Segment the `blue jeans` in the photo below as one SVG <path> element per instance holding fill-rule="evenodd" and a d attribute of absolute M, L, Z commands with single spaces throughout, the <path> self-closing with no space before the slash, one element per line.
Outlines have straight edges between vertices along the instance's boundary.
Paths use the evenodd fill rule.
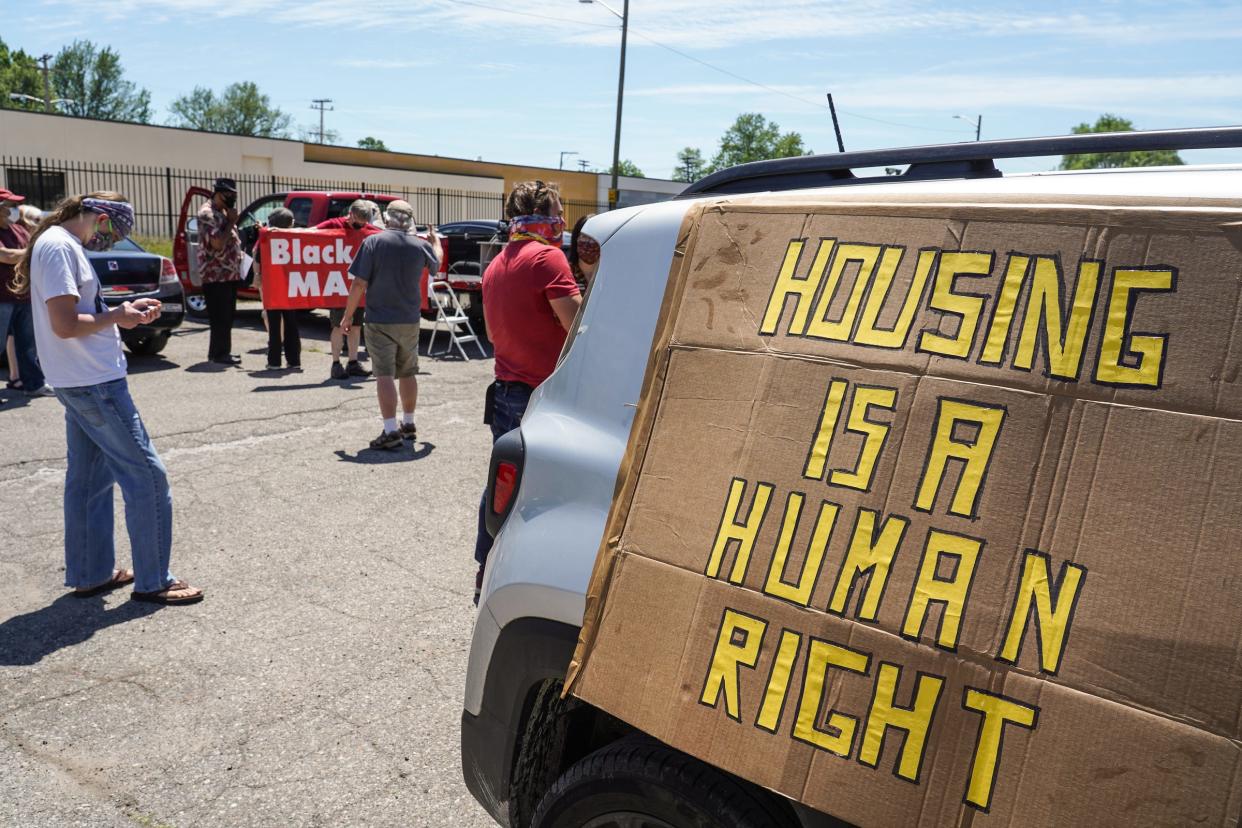
<path fill-rule="evenodd" d="M 119 485 L 123 496 L 137 592 L 163 591 L 175 578 L 169 571 L 172 535 L 172 498 L 165 468 L 155 450 L 128 391 L 126 378 L 91 386 L 54 389 L 66 410 L 68 465 L 64 497 L 65 529 L 66 586 L 77 588 L 93 586 L 111 578 L 115 565 L 113 505 L 114 483 Z"/>
<path fill-rule="evenodd" d="M 504 383 L 496 382 L 493 403 L 491 425 L 493 444 L 502 436 L 519 426 L 529 403 L 533 388 L 515 383 Z M 480 566 L 484 566 L 494 540 L 486 529 L 486 492 L 479 504 L 475 557 Z"/>
<path fill-rule="evenodd" d="M 44 385 L 45 379 L 37 358 L 32 310 L 29 303 L 0 302 L 0 350 L 4 347 L 8 334 L 13 336 L 20 376 L 24 389 L 32 391 L 39 389 Z M 14 373 L 10 365 L 10 376 Z"/>

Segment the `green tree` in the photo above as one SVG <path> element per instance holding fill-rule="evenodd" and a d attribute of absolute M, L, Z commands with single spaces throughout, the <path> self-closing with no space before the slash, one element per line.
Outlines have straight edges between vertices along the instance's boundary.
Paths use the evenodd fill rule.
<path fill-rule="evenodd" d="M 1059 168 L 1063 170 L 1079 170 L 1124 167 L 1166 166 L 1185 164 L 1175 150 L 1151 150 L 1147 151 L 1100 153 L 1092 153 L 1063 156 Z M 1080 134 L 1134 131 L 1134 126 L 1130 120 L 1106 113 L 1100 116 L 1094 124 L 1082 123 L 1072 128 L 1073 134 Z"/>
<path fill-rule="evenodd" d="M 677 153 L 677 165 L 673 176 L 673 180 L 691 183 L 702 177 L 705 171 L 705 163 L 700 149 L 687 146 Z"/>
<path fill-rule="evenodd" d="M 150 92 L 125 79 L 118 52 L 109 47 L 100 48 L 88 40 L 75 40 L 71 45 L 63 48 L 56 56 L 51 65 L 51 77 L 56 96 L 65 99 L 59 106 L 63 112 L 75 116 L 111 120 L 150 123 L 151 116 Z"/>
<path fill-rule="evenodd" d="M 720 147 L 706 173 L 749 162 L 810 154 L 810 150 L 804 144 L 800 134 L 792 131 L 782 134 L 778 124 L 757 113 L 742 113 L 720 139 Z"/>
<path fill-rule="evenodd" d="M 43 104 L 19 99 L 12 99 L 9 94 L 28 95 L 41 100 L 44 96 L 41 73 L 34 57 L 21 50 L 11 51 L 0 38 L 0 107 L 20 109 L 43 110 Z"/>
<path fill-rule="evenodd" d="M 618 165 L 617 175 L 642 178 L 646 176 L 641 169 L 637 167 L 635 163 L 628 159 L 621 159 Z M 611 166 L 605 170 L 598 170 L 599 173 L 611 174 L 612 168 Z"/>
<path fill-rule="evenodd" d="M 254 82 L 238 82 L 228 86 L 218 95 L 208 88 L 196 87 L 190 94 L 177 97 L 170 106 L 174 125 L 215 132 L 258 137 L 288 138 L 292 117 L 271 104 L 269 97 L 261 93 Z"/>
<path fill-rule="evenodd" d="M 363 149 L 379 151 L 389 151 L 383 140 L 370 136 L 366 136 L 357 142 L 358 147 Z"/>

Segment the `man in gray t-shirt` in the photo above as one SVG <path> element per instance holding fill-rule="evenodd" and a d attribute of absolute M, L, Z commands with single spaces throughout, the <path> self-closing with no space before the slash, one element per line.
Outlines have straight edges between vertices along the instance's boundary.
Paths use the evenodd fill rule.
<path fill-rule="evenodd" d="M 387 205 L 385 220 L 388 230 L 365 238 L 348 271 L 354 279 L 342 322 L 342 331 L 347 334 L 356 310 L 366 296 L 365 315 L 368 351 L 371 357 L 384 431 L 369 445 L 376 449 L 394 449 L 401 446 L 404 438 L 416 440 L 414 413 L 417 397 L 417 381 L 419 326 L 422 301 L 421 277 L 425 268 L 434 272 L 438 268 L 439 252 L 434 244 L 412 235 L 413 209 L 407 202 L 398 200 Z M 396 420 L 398 389 L 403 411 L 403 420 L 399 428 Z M 429 237 L 436 238 L 432 227 Z"/>

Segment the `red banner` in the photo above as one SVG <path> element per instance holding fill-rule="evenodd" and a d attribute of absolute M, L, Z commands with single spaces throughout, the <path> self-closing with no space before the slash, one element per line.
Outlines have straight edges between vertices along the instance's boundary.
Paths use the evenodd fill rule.
<path fill-rule="evenodd" d="M 346 306 L 352 278 L 348 272 L 355 250 L 346 243 L 343 230 L 283 230 L 262 228 L 258 243 L 264 308 L 276 310 L 294 310 L 324 308 L 342 308 Z"/>
<path fill-rule="evenodd" d="M 345 240 L 344 232 L 337 230 L 285 230 L 261 228 L 257 247 L 264 308 L 276 310 L 300 310 L 320 308 L 342 308 L 346 306 L 352 279 L 348 271 L 356 251 Z M 429 273 L 424 269 L 420 286 L 423 311 L 429 310 L 427 285 Z M 447 239 L 441 239 L 441 273 L 447 269 Z"/>

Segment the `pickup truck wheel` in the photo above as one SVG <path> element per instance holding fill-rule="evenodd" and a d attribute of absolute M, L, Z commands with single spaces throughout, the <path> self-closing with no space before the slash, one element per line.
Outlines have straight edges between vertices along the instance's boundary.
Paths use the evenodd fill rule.
<path fill-rule="evenodd" d="M 531 824 L 535 828 L 727 828 L 786 828 L 790 824 L 768 795 L 719 770 L 646 737 L 627 737 L 588 756 L 566 771 L 541 800 Z"/>
<path fill-rule="evenodd" d="M 484 336 L 487 332 L 486 324 L 481 304 L 473 306 L 466 311 L 466 315 L 475 334 L 479 336 Z"/>
<path fill-rule="evenodd" d="M 185 307 L 187 312 L 191 317 L 200 318 L 206 318 L 207 313 L 205 296 L 201 293 L 194 293 L 185 295 Z"/>

